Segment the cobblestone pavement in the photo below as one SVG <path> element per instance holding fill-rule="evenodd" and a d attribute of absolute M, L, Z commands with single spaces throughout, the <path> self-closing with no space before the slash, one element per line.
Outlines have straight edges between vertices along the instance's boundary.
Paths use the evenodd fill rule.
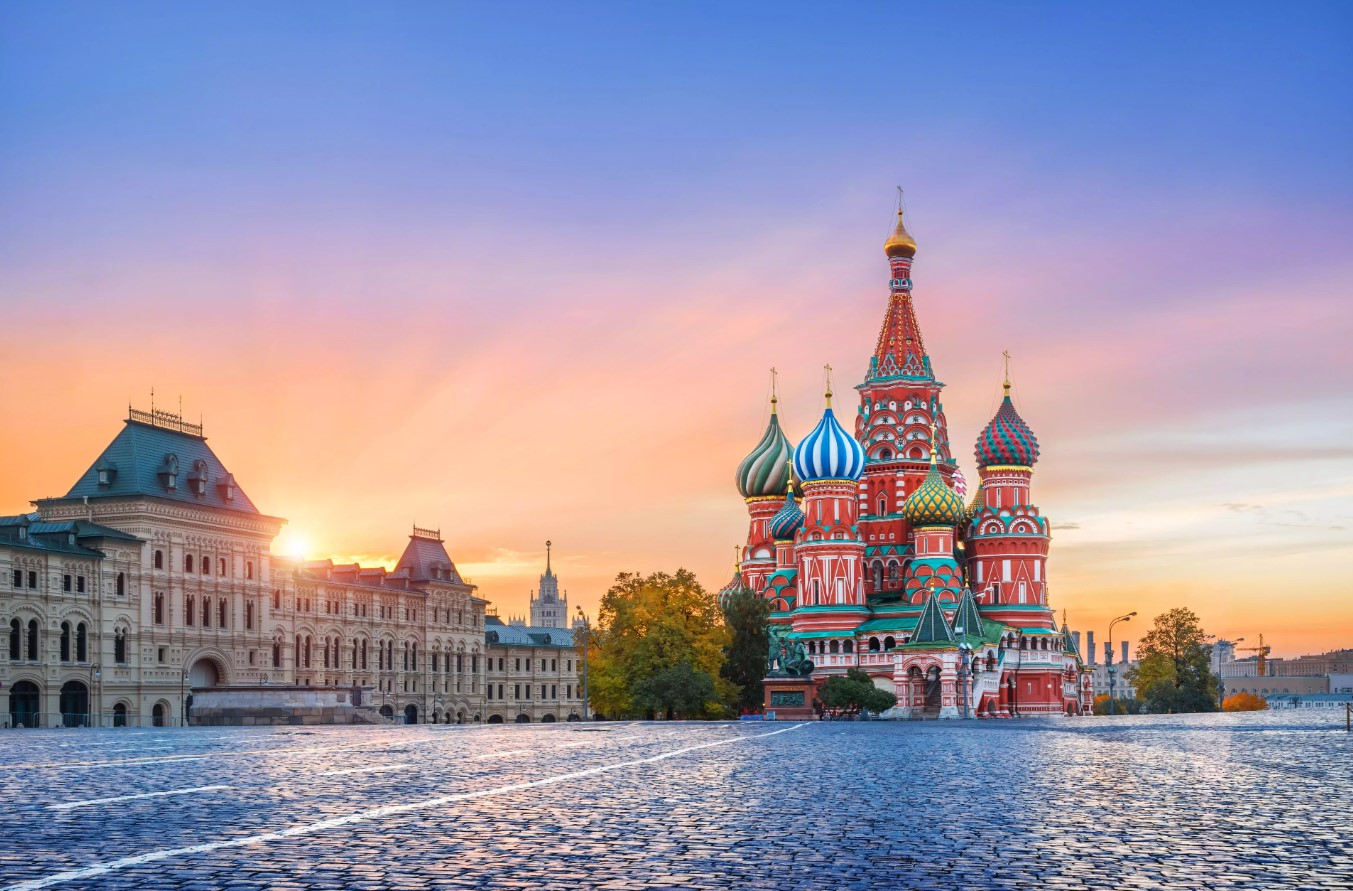
<path fill-rule="evenodd" d="M 1341 715 L 1256 714 L 960 723 L 631 724 L 446 727 L 0 731 L 0 888 L 188 889 L 679 888 L 794 889 L 798 888 L 1299 889 L 1353 889 L 1353 734 L 1344 733 Z"/>

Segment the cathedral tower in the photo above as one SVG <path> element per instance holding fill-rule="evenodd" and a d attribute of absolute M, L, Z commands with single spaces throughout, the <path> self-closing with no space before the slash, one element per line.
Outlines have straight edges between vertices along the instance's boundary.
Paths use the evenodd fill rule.
<path fill-rule="evenodd" d="M 532 592 L 530 603 L 530 626 L 535 627 L 566 628 L 569 624 L 568 602 L 566 592 L 561 596 L 558 586 L 558 577 L 552 572 L 551 561 L 551 542 L 547 540 L 547 567 L 539 582 L 539 593 Z"/>

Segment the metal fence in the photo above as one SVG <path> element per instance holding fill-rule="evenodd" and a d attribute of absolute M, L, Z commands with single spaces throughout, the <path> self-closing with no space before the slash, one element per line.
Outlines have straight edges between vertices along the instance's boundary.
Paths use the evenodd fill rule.
<path fill-rule="evenodd" d="M 30 712 L 19 714 L 8 712 L 0 712 L 0 729 L 71 729 L 94 728 L 162 728 L 183 726 L 183 721 L 176 715 L 167 715 L 161 718 L 131 714 L 121 715 L 109 714 L 43 712 Z"/>

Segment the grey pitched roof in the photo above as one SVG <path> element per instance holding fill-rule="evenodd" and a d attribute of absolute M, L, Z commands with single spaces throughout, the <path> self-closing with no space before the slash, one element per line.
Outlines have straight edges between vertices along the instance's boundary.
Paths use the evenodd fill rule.
<path fill-rule="evenodd" d="M 94 546 L 104 539 L 138 542 L 143 540 L 127 533 L 87 521 L 77 520 L 54 522 L 43 522 L 37 513 L 0 518 L 0 541 L 9 546 L 84 556 L 99 557 L 104 555 Z"/>
<path fill-rule="evenodd" d="M 394 570 L 395 574 L 404 573 L 411 581 L 430 581 L 435 580 L 462 583 L 462 580 L 440 538 L 433 538 L 428 535 L 415 533 L 410 536 L 410 540 Z"/>
<path fill-rule="evenodd" d="M 560 648 L 570 648 L 574 647 L 572 630 L 562 628 L 532 627 L 506 624 L 497 616 L 490 615 L 485 617 L 485 631 L 486 643 L 491 644 L 518 646 L 546 646 Z"/>
<path fill-rule="evenodd" d="M 127 419 L 123 428 L 66 494 L 65 499 L 147 496 L 223 509 L 258 514 L 258 510 L 207 443 L 205 437 Z M 178 467 L 175 489 L 167 488 L 163 473 L 170 455 Z M 113 470 L 110 485 L 100 485 L 97 474 L 101 466 Z M 205 491 L 200 496 L 192 482 L 205 473 Z M 226 484 L 233 484 L 233 497 L 229 498 Z"/>

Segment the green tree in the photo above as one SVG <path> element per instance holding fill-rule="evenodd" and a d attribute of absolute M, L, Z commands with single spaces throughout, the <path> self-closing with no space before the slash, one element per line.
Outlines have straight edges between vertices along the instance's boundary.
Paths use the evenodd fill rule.
<path fill-rule="evenodd" d="M 844 676 L 831 676 L 822 684 L 817 693 L 817 697 L 827 715 L 831 717 L 853 717 L 862 711 L 882 712 L 896 705 L 897 697 L 893 694 L 876 687 L 868 674 L 858 668 L 850 668 Z"/>
<path fill-rule="evenodd" d="M 721 677 L 737 688 L 735 704 L 739 711 L 759 710 L 763 702 L 763 680 L 767 671 L 766 657 L 769 645 L 767 626 L 770 610 L 769 602 L 744 585 L 730 594 L 724 605 L 724 620 L 731 636 L 723 652 L 723 662 L 719 672 Z"/>
<path fill-rule="evenodd" d="M 1150 711 L 1157 713 L 1205 712 L 1217 710 L 1217 680 L 1210 670 L 1211 646 L 1209 637 L 1204 633 L 1198 615 L 1181 606 L 1156 617 L 1152 628 L 1138 644 L 1138 665 L 1127 673 L 1127 677 Z"/>
<path fill-rule="evenodd" d="M 689 663 L 683 662 L 678 665 L 639 681 L 632 687 L 632 697 L 635 707 L 646 713 L 662 713 L 667 719 L 700 717 L 704 714 L 707 704 L 716 699 L 716 686 L 714 678 L 707 672 L 695 669 Z"/>
<path fill-rule="evenodd" d="M 603 598 L 598 613 L 598 627 L 594 629 L 590 685 L 593 710 L 611 717 L 652 717 L 664 710 L 655 706 L 653 697 L 677 676 L 642 688 L 645 697 L 642 703 L 635 698 L 641 684 L 683 664 L 714 679 L 718 674 L 729 635 L 715 597 L 705 590 L 688 570 L 680 569 L 673 575 L 659 572 L 646 576 L 623 572 Z M 731 685 L 723 681 L 714 683 L 714 691 L 701 706 L 699 716 L 720 717 L 726 713 L 722 702 L 735 696 Z"/>

